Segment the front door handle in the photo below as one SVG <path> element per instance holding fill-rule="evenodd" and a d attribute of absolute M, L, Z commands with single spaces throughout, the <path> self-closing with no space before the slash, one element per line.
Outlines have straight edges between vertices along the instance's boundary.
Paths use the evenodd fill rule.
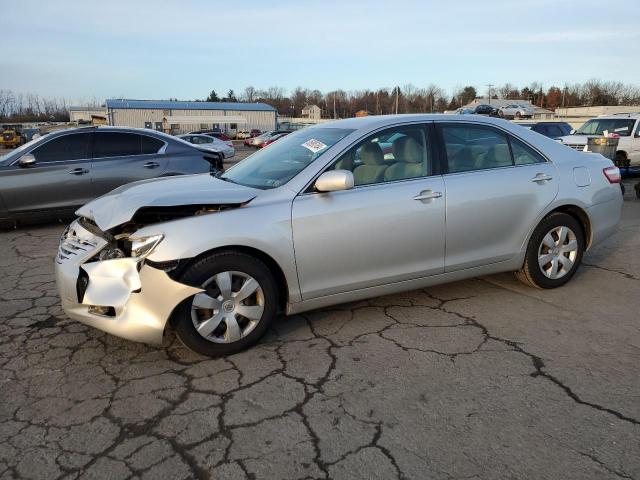
<path fill-rule="evenodd" d="M 431 190 L 425 190 L 421 192 L 420 193 L 420 194 L 412 198 L 415 200 L 420 201 L 426 200 L 430 200 L 442 197 L 442 193 L 440 192 L 435 192 Z"/>
<path fill-rule="evenodd" d="M 543 173 L 539 173 L 530 181 L 534 182 L 539 183 L 552 180 L 553 177 Z"/>
<path fill-rule="evenodd" d="M 148 162 L 144 164 L 143 167 L 152 169 L 160 166 L 160 164 L 156 162 Z"/>
<path fill-rule="evenodd" d="M 76 175 L 83 175 L 89 173 L 89 171 L 88 169 L 80 168 L 76 168 L 68 172 L 69 174 Z"/>

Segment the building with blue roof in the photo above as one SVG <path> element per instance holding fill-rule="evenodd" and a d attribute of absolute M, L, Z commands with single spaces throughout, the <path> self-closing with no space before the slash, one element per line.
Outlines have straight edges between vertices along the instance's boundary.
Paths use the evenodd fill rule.
<path fill-rule="evenodd" d="M 218 129 L 234 136 L 238 131 L 250 131 L 251 129 L 272 130 L 276 128 L 277 118 L 276 108 L 264 103 L 222 102 L 170 101 L 126 99 L 108 99 L 105 103 L 108 121 L 109 125 L 156 129 L 173 134 L 187 133 L 192 131 Z"/>

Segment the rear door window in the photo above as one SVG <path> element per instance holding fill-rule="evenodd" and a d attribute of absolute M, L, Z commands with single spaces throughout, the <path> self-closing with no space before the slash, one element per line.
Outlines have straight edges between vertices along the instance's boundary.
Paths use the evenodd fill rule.
<path fill-rule="evenodd" d="M 510 137 L 510 142 L 514 160 L 514 165 L 525 165 L 529 164 L 542 163 L 546 161 L 542 156 L 530 147 L 525 144 L 514 137 Z"/>
<path fill-rule="evenodd" d="M 479 125 L 459 124 L 445 124 L 440 127 L 444 143 L 449 173 L 455 173 L 511 166 L 513 163 L 507 136 L 502 132 L 492 128 Z"/>
<path fill-rule="evenodd" d="M 141 155 L 141 140 L 140 135 L 121 132 L 97 132 L 94 134 L 93 149 L 93 158 L 102 158 L 126 156 Z"/>
<path fill-rule="evenodd" d="M 164 142 L 156 138 L 150 137 L 145 135 L 141 135 L 141 154 L 154 154 L 158 153 L 160 149 L 164 146 Z"/>
<path fill-rule="evenodd" d="M 36 157 L 36 162 L 41 163 L 87 159 L 89 158 L 88 150 L 89 144 L 90 134 L 86 133 L 79 133 L 65 135 L 55 138 L 45 143 L 30 152 Z"/>

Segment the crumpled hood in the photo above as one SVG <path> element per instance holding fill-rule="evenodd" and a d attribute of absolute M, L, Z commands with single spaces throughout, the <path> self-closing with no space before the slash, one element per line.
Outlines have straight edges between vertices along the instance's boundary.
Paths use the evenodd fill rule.
<path fill-rule="evenodd" d="M 105 231 L 131 220 L 139 209 L 145 207 L 165 207 L 185 205 L 203 205 L 240 204 L 250 201 L 259 194 L 260 190 L 227 182 L 216 178 L 208 174 L 191 175 L 159 178 L 131 183 L 117 188 L 107 194 L 88 203 L 76 211 L 77 215 L 89 218 L 95 222 L 101 230 Z"/>

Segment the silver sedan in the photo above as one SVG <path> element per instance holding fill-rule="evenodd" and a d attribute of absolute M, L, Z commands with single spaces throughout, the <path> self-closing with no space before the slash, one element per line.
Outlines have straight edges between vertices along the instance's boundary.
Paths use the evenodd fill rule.
<path fill-rule="evenodd" d="M 231 141 L 224 141 L 212 136 L 201 134 L 184 134 L 182 135 L 178 135 L 179 138 L 192 144 L 198 145 L 200 148 L 208 150 L 212 152 L 221 154 L 224 159 L 232 158 L 235 154 L 235 149 Z"/>
<path fill-rule="evenodd" d="M 203 355 L 228 355 L 257 342 L 278 313 L 292 314 L 331 305 L 493 273 L 512 271 L 526 284 L 540 288 L 558 288 L 574 277 L 585 251 L 610 236 L 620 219 L 622 200 L 619 169 L 601 155 L 581 153 L 504 120 L 476 116 L 404 115 L 347 119 L 300 130 L 245 159 L 222 175 L 198 175 L 143 182 L 121 187 L 77 210 L 79 217 L 64 234 L 56 260 L 58 284 L 64 310 L 74 319 L 124 338 L 159 344 L 170 324 L 184 344 Z"/>

